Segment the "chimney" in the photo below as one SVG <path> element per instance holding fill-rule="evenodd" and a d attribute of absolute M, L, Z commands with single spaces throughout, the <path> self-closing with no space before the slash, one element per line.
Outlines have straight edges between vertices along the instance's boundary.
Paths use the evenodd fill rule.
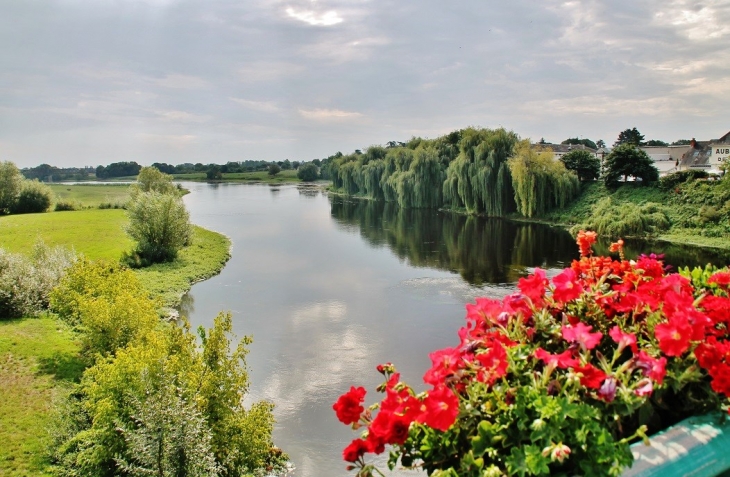
<path fill-rule="evenodd" d="M 697 145 L 695 138 L 692 138 L 691 142 L 690 140 L 690 145 L 692 149 L 696 148 L 696 143 Z"/>

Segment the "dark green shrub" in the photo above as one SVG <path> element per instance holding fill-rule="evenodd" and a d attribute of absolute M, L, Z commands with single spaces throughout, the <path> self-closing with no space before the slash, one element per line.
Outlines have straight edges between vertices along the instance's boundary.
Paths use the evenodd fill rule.
<path fill-rule="evenodd" d="M 27 180 L 22 182 L 19 194 L 10 209 L 12 214 L 34 213 L 45 212 L 50 208 L 52 201 L 53 194 L 50 188 L 46 185 L 41 183 L 36 180 L 30 181 Z"/>
<path fill-rule="evenodd" d="M 307 163 L 299 167 L 297 173 L 297 177 L 301 180 L 305 182 L 311 182 L 316 180 L 318 176 L 318 170 L 317 166 L 311 163 Z"/>
<path fill-rule="evenodd" d="M 690 170 L 679 171 L 660 178 L 659 183 L 659 188 L 665 191 L 671 190 L 683 183 L 700 179 L 705 179 L 709 177 L 709 175 L 705 170 L 700 170 L 688 169 Z"/>
<path fill-rule="evenodd" d="M 68 201 L 61 200 L 57 201 L 54 207 L 54 211 L 72 211 L 77 210 L 80 208 L 78 204 L 71 201 Z"/>

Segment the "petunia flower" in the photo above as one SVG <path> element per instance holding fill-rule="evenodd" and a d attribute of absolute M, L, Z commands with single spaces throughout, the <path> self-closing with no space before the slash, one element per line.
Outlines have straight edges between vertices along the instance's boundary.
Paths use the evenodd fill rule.
<path fill-rule="evenodd" d="M 592 327 L 588 326 L 581 322 L 580 322 L 573 326 L 563 326 L 561 329 L 563 338 L 570 342 L 578 343 L 584 351 L 592 349 L 598 345 L 603 335 L 599 332 L 590 333 Z"/>

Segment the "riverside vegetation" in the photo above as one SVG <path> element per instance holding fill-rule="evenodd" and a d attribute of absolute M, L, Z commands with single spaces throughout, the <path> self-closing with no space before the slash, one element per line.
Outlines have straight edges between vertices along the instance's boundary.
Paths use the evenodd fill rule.
<path fill-rule="evenodd" d="M 270 442 L 273 423 L 272 404 L 261 401 L 245 408 L 242 404 L 248 381 L 245 357 L 250 338 L 244 337 L 232 352 L 230 314 L 220 314 L 211 329 L 191 333 L 187 326 L 160 320 L 194 282 L 217 273 L 227 261 L 230 241 L 218 234 L 193 226 L 185 243 L 157 242 L 157 235 L 139 235 L 112 256 L 105 252 L 117 238 L 106 229 L 123 229 L 126 211 L 110 209 L 86 209 L 91 205 L 79 198 L 88 186 L 68 186 L 69 198 L 82 210 L 3 217 L 14 221 L 14 231 L 0 240 L 21 236 L 26 218 L 40 238 L 47 238 L 53 247 L 40 242 L 31 250 L 27 242 L 15 241 L 15 253 L 3 251 L 0 255 L 0 300 L 3 308 L 0 343 L 0 376 L 4 384 L 0 404 L 0 435 L 9 445 L 0 450 L 0 470 L 3 475 L 53 474 L 58 475 L 255 475 L 281 467 L 287 457 Z M 147 207 L 163 215 L 177 207 L 180 193 L 168 178 L 150 170 L 153 185 L 145 184 L 145 173 L 131 192 L 132 201 L 162 203 L 163 208 Z M 86 259 L 57 244 L 75 245 L 74 229 L 91 227 L 104 215 L 105 226 L 83 248 L 90 252 Z M 166 260 L 134 271 L 118 263 L 134 243 L 136 247 L 125 257 L 138 256 L 145 261 Z M 178 210 L 169 219 L 185 229 L 188 218 Z M 141 214 L 141 220 L 162 221 L 166 218 Z M 175 249 L 155 256 L 159 245 Z M 132 223 L 135 219 L 133 211 L 126 215 Z"/>

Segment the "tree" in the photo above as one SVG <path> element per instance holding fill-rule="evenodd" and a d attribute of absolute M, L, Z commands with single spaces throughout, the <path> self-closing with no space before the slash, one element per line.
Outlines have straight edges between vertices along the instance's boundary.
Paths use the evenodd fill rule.
<path fill-rule="evenodd" d="M 625 182 L 630 177 L 642 180 L 644 184 L 658 180 L 658 170 L 654 165 L 652 159 L 643 151 L 631 144 L 622 144 L 615 147 L 611 153 L 607 155 L 604 162 L 603 175 L 606 186 L 615 188 L 622 177 Z"/>
<path fill-rule="evenodd" d="M 277 175 L 281 170 L 281 169 L 278 164 L 274 163 L 273 163 L 268 166 L 268 174 L 273 177 Z"/>
<path fill-rule="evenodd" d="M 691 144 L 691 140 L 687 139 L 681 139 L 671 143 L 672 146 L 683 145 L 689 145 Z"/>
<path fill-rule="evenodd" d="M 221 180 L 222 178 L 222 172 L 220 167 L 216 165 L 211 165 L 211 166 L 206 172 L 206 179 L 209 180 Z"/>
<path fill-rule="evenodd" d="M 289 170 L 293 167 L 292 166 L 291 162 L 287 159 L 286 159 L 282 162 L 281 167 L 284 170 Z"/>
<path fill-rule="evenodd" d="M 577 175 L 580 181 L 584 182 L 594 180 L 598 178 L 600 174 L 600 160 L 593 154 L 584 150 L 573 150 L 559 158 L 568 170 L 574 171 Z"/>
<path fill-rule="evenodd" d="M 625 130 L 619 133 L 618 140 L 613 144 L 616 146 L 623 144 L 629 144 L 635 146 L 641 145 L 644 140 L 644 136 L 635 128 Z"/>
<path fill-rule="evenodd" d="M 126 230 L 130 237 L 137 242 L 135 253 L 139 258 L 139 265 L 170 261 L 174 259 L 181 248 L 189 244 L 192 231 L 189 219 L 189 215 L 180 197 L 172 194 L 164 194 L 154 191 L 137 193 L 128 203 L 127 212 L 129 223 Z"/>
<path fill-rule="evenodd" d="M 599 148 L 605 148 L 606 146 L 605 141 L 604 141 L 601 139 L 600 139 L 596 142 L 596 146 Z"/>
<path fill-rule="evenodd" d="M 23 177 L 20 171 L 13 162 L 5 161 L 0 164 L 0 214 L 8 214 L 22 188 Z"/>
<path fill-rule="evenodd" d="M 173 178 L 170 174 L 165 174 L 152 165 L 151 167 L 143 167 L 140 171 L 137 177 L 137 181 L 135 185 L 137 189 L 142 192 L 148 192 L 153 191 L 165 194 L 170 193 L 176 193 L 177 189 L 173 184 Z"/>
<path fill-rule="evenodd" d="M 666 141 L 656 140 L 652 139 L 652 140 L 647 141 L 642 145 L 649 146 L 660 146 L 664 147 L 669 146 L 669 143 L 665 142 Z"/>
<path fill-rule="evenodd" d="M 305 182 L 311 182 L 316 180 L 318 176 L 318 168 L 312 163 L 307 163 L 301 166 L 300 166 L 297 173 L 297 177 L 301 180 Z"/>
<path fill-rule="evenodd" d="M 294 169 L 298 169 L 300 167 L 301 163 L 298 161 L 293 161 L 292 164 L 292 168 Z"/>
<path fill-rule="evenodd" d="M 570 138 L 565 140 L 560 144 L 577 145 L 583 145 L 589 148 L 594 149 L 598 149 L 598 145 L 589 139 L 581 139 L 577 138 Z"/>

